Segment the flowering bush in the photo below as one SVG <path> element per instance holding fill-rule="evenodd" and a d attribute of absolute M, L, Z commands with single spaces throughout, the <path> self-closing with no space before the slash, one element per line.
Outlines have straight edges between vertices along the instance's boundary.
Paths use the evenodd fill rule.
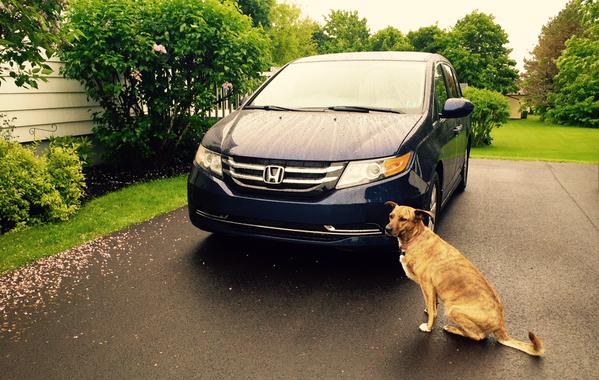
<path fill-rule="evenodd" d="M 62 49 L 62 58 L 66 61 L 64 73 L 68 77 L 80 80 L 85 86 L 90 98 L 99 102 L 104 111 L 95 115 L 95 134 L 107 147 L 112 157 L 127 158 L 127 162 L 146 160 L 166 162 L 181 143 L 199 133 L 195 128 L 204 125 L 203 121 L 216 102 L 216 85 L 229 82 L 228 93 L 244 93 L 266 67 L 268 43 L 261 30 L 252 26 L 252 19 L 241 14 L 234 2 L 213 0 L 77 0 L 67 15 L 68 22 L 64 27 L 68 42 Z"/>

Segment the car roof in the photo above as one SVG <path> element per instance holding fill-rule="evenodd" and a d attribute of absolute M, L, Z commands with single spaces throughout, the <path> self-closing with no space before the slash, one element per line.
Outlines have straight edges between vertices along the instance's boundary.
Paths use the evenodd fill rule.
<path fill-rule="evenodd" d="M 384 60 L 407 61 L 421 61 L 425 62 L 430 61 L 447 61 L 444 57 L 438 54 L 419 52 L 411 52 L 407 51 L 403 52 L 395 51 L 379 51 L 374 52 L 360 52 L 340 53 L 320 55 L 311 56 L 297 59 L 293 63 L 317 62 L 326 61 L 349 61 L 372 60 Z"/>

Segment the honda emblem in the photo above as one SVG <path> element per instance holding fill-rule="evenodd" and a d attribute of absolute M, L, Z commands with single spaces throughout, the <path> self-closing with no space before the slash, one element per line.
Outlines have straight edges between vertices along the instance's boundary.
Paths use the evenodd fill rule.
<path fill-rule="evenodd" d="M 270 165 L 265 167 L 263 175 L 263 179 L 265 183 L 272 184 L 278 184 L 282 183 L 284 175 L 284 167 L 280 166 Z"/>

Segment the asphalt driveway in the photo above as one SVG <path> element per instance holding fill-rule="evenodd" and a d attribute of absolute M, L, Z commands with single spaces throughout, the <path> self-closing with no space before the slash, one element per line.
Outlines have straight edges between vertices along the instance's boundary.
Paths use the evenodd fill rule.
<path fill-rule="evenodd" d="M 540 360 L 495 343 L 493 339 L 478 343 L 445 334 L 440 328 L 445 321 L 442 317 L 431 334 L 420 333 L 417 326 L 425 320 L 420 289 L 403 275 L 395 257 L 378 253 L 355 253 L 213 236 L 192 227 L 184 208 L 0 278 L 0 379 L 57 378 L 318 378 L 380 379 L 419 378 L 512 378 L 593 379 L 599 377 L 599 215 L 598 166 L 588 165 L 482 160 L 472 160 L 468 191 L 454 198 L 439 224 L 439 233 L 476 263 L 494 284 L 505 302 L 508 331 L 516 338 L 525 339 L 529 329 L 545 339 L 547 356 Z"/>

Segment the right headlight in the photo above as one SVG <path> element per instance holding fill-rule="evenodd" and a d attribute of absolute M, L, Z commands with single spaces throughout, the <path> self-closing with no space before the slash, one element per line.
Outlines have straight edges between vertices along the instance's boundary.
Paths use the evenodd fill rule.
<path fill-rule="evenodd" d="M 198 165 L 202 169 L 207 172 L 213 173 L 219 177 L 222 177 L 222 162 L 220 154 L 211 151 L 200 145 L 196 153 L 195 157 L 195 161 Z"/>
<path fill-rule="evenodd" d="M 362 184 L 373 182 L 399 174 L 407 170 L 412 156 L 412 152 L 400 156 L 371 160 L 353 161 L 348 164 L 337 184 L 335 189 L 341 189 Z"/>

